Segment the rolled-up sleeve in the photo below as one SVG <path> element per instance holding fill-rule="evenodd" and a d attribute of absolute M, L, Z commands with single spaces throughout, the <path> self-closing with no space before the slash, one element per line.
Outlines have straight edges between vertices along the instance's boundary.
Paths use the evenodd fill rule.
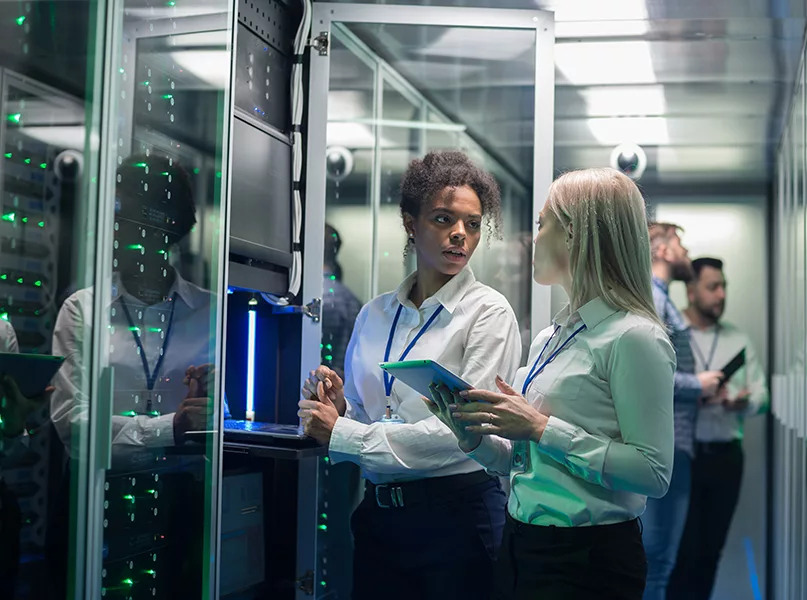
<path fill-rule="evenodd" d="M 579 427 L 551 416 L 538 446 L 540 451 L 563 465 L 575 476 L 608 489 L 631 492 L 653 497 L 661 497 L 666 493 L 671 475 L 674 443 L 673 402 L 675 355 L 670 342 L 659 328 L 649 325 L 627 329 L 614 343 L 609 368 L 609 383 L 622 439 L 612 440 L 603 436 L 593 435 Z"/>

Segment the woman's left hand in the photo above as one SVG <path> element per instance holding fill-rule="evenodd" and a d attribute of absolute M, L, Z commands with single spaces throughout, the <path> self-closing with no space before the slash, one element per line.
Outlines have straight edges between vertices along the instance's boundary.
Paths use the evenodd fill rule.
<path fill-rule="evenodd" d="M 452 414 L 456 420 L 467 423 L 466 430 L 470 433 L 486 435 L 495 435 L 512 440 L 529 440 L 539 442 L 549 419 L 527 402 L 525 398 L 498 377 L 496 383 L 502 393 L 479 390 L 473 390 L 459 394 L 469 402 L 465 404 L 458 404 L 451 407 Z"/>

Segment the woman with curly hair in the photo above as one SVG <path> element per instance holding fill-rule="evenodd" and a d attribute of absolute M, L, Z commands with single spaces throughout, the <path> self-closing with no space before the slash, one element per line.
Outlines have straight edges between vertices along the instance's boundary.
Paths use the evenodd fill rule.
<path fill-rule="evenodd" d="M 417 269 L 394 291 L 371 300 L 359 313 L 345 358 L 345 383 L 330 369 L 320 366 L 305 383 L 299 413 L 309 434 L 328 447 L 332 462 L 349 461 L 360 465 L 366 479 L 365 497 L 351 519 L 354 542 L 353 599 L 488 599 L 492 590 L 492 568 L 503 530 L 506 499 L 499 482 L 459 449 L 454 433 L 426 408 L 418 393 L 383 373 L 378 364 L 383 361 L 433 359 L 482 390 L 493 386 L 497 373 L 513 377 L 520 361 L 521 347 L 515 314 L 503 295 L 477 281 L 468 263 L 481 239 L 484 222 L 495 235 L 501 223 L 500 190 L 493 177 L 460 152 L 433 152 L 410 164 L 401 184 L 401 215 L 408 237 L 407 251 L 416 253 Z"/>

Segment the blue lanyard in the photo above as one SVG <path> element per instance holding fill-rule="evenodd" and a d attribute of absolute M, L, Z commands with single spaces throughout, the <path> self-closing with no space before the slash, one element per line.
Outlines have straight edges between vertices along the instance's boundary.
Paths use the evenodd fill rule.
<path fill-rule="evenodd" d="M 151 394 L 156 384 L 158 375 L 162 365 L 168 344 L 172 328 L 177 298 L 176 291 L 171 298 L 171 307 L 168 324 L 164 341 L 157 362 L 153 371 L 150 370 L 144 347 L 140 337 L 139 330 L 135 325 L 131 316 L 127 305 L 123 296 L 120 297 L 121 304 L 126 317 L 139 352 L 146 378 L 147 386 L 149 393 L 147 400 L 147 413 L 152 413 L 152 401 Z"/>
<path fill-rule="evenodd" d="M 560 330 L 560 326 L 557 326 L 553 333 L 547 341 L 542 349 L 522 387 L 522 395 L 526 394 L 527 390 L 536 377 L 541 374 L 547 365 L 553 361 L 576 335 L 586 328 L 586 324 L 582 325 L 569 336 L 543 363 L 539 364 L 547 348 L 556 335 Z"/>
<path fill-rule="evenodd" d="M 398 360 L 403 361 L 411 351 L 422 336 L 430 327 L 444 308 L 440 305 L 420 330 L 412 341 L 406 348 Z M 385 363 L 389 361 L 392 343 L 403 307 L 403 305 L 399 304 L 389 335 L 384 358 Z M 384 370 L 384 379 L 386 398 L 390 397 L 395 378 Z"/>

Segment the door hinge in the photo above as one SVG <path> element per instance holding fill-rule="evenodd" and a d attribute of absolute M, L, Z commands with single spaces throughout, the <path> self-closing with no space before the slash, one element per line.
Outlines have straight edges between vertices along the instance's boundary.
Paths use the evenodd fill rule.
<path fill-rule="evenodd" d="M 314 572 L 311 570 L 307 570 L 304 575 L 298 578 L 297 582 L 300 590 L 307 595 L 314 595 Z"/>
<path fill-rule="evenodd" d="M 329 32 L 322 32 L 316 37 L 312 38 L 310 45 L 318 52 L 320 56 L 328 56 L 330 47 L 330 39 Z"/>
<path fill-rule="evenodd" d="M 322 301 L 320 298 L 314 298 L 310 303 L 302 307 L 302 312 L 316 323 L 320 321 L 321 317 Z"/>

